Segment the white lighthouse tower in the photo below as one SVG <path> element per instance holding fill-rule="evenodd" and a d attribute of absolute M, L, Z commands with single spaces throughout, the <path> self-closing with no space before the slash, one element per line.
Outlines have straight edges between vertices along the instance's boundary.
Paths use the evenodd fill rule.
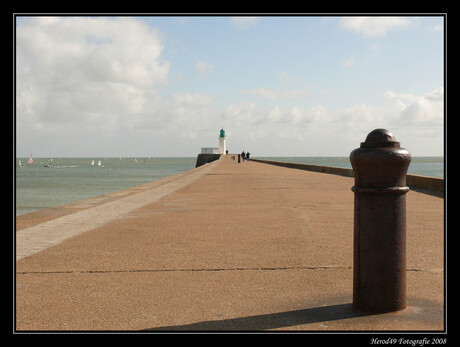
<path fill-rule="evenodd" d="M 218 136 L 219 142 L 219 150 L 220 154 L 226 154 L 226 138 L 224 129 L 222 128 L 220 131 L 219 138 Z"/>
<path fill-rule="evenodd" d="M 225 132 L 222 127 L 220 131 L 219 138 L 218 136 L 219 142 L 219 147 L 202 147 L 201 150 L 201 154 L 226 154 L 226 137 Z"/>

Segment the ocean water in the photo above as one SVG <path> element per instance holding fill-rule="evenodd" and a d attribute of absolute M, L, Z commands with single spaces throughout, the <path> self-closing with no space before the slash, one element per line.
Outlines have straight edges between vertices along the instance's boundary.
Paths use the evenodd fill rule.
<path fill-rule="evenodd" d="M 16 158 L 16 215 L 22 214 L 60 205 L 133 187 L 194 168 L 196 163 L 196 157 L 176 158 L 53 158 L 52 162 L 49 158 L 34 158 L 34 164 L 27 164 L 28 158 Z M 18 166 L 20 159 L 22 167 Z M 95 165 L 90 165 L 94 159 Z M 49 163 L 51 167 L 44 167 Z M 101 166 L 97 165 L 100 159 Z"/>
<path fill-rule="evenodd" d="M 27 164 L 28 158 L 16 158 L 16 184 L 15 188 L 16 208 L 16 215 L 19 215 L 68 203 L 125 189 L 139 185 L 194 168 L 196 163 L 196 157 L 179 158 L 52 158 L 34 158 L 34 164 Z M 408 172 L 414 174 L 439 177 L 444 177 L 444 157 L 413 157 Z M 260 159 L 321 165 L 351 168 L 349 157 L 265 157 Z M 90 165 L 94 159 L 95 165 Z M 96 165 L 101 160 L 101 166 Z M 19 159 L 23 167 L 19 166 Z M 50 167 L 44 167 L 49 163 Z"/>
<path fill-rule="evenodd" d="M 408 174 L 412 174 L 444 178 L 444 157 L 412 157 L 408 170 Z M 352 168 L 349 157 L 262 157 L 258 159 L 272 160 L 275 161 L 296 163 L 339 167 L 348 168 Z"/>

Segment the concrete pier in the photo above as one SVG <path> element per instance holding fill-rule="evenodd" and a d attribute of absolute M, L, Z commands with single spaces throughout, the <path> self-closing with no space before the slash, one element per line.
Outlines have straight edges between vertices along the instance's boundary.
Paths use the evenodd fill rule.
<path fill-rule="evenodd" d="M 442 198 L 414 191 L 407 192 L 407 309 L 395 313 L 367 314 L 352 309 L 353 284 L 353 178 L 288 168 L 251 161 L 239 164 L 226 155 L 221 159 L 159 182 L 57 208 L 17 217 L 16 307 L 16 329 L 20 331 L 35 330 L 224 330 L 257 331 L 261 330 L 350 331 L 404 330 L 441 331 L 445 328 L 444 293 L 444 202 Z"/>
<path fill-rule="evenodd" d="M 210 163 L 214 161 L 219 159 L 221 156 L 221 154 L 198 154 L 197 158 L 196 165 L 195 167 L 199 167 L 205 164 Z"/>

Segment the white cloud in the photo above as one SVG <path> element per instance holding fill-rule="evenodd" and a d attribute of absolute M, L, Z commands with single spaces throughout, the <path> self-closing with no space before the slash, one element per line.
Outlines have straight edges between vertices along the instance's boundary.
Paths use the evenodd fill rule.
<path fill-rule="evenodd" d="M 198 61 L 195 66 L 196 69 L 199 73 L 204 74 L 212 72 L 214 68 L 214 65 L 212 64 L 207 63 L 203 61 Z"/>
<path fill-rule="evenodd" d="M 384 95 L 389 99 L 394 100 L 393 119 L 390 126 L 393 131 L 398 134 L 397 140 L 414 155 L 424 156 L 431 155 L 442 155 L 444 146 L 444 92 L 443 88 L 438 88 L 422 96 L 406 93 L 398 94 L 388 90 Z"/>
<path fill-rule="evenodd" d="M 344 62 L 344 66 L 347 68 L 349 68 L 353 66 L 355 61 L 356 60 L 352 57 L 350 58 Z"/>
<path fill-rule="evenodd" d="M 158 89 L 169 84 L 169 63 L 162 58 L 163 44 L 157 31 L 132 18 L 34 17 L 18 22 L 16 36 L 16 123 L 18 155 L 26 154 L 64 156 L 74 155 L 83 156 L 97 153 L 101 155 L 195 155 L 202 146 L 213 146 L 218 130 L 222 125 L 232 136 L 228 144 L 233 151 L 241 151 L 246 143 L 252 144 L 246 149 L 259 155 L 275 155 L 272 148 L 279 147 L 279 154 L 320 155 L 345 155 L 363 141 L 367 133 L 374 128 L 388 126 L 392 131 L 398 126 L 408 129 L 415 134 L 425 129 L 435 129 L 438 133 L 443 117 L 443 92 L 442 87 L 422 96 L 387 91 L 384 96 L 394 101 L 391 108 L 384 109 L 363 103 L 342 109 L 327 108 L 321 105 L 302 107 L 296 104 L 297 99 L 308 97 L 311 101 L 311 92 L 306 89 L 289 89 L 288 83 L 293 83 L 297 80 L 283 71 L 276 73 L 278 80 L 286 89 L 259 88 L 239 91 L 244 94 L 261 97 L 282 104 L 269 107 L 255 102 L 237 102 L 217 108 L 213 95 L 182 91 L 168 95 Z M 201 73 L 211 73 L 215 65 L 199 60 L 194 68 Z M 254 25 L 258 19 L 239 17 L 231 21 L 236 25 Z M 299 146 L 306 149 L 297 153 Z M 209 134 L 209 140 L 202 140 Z"/>
<path fill-rule="evenodd" d="M 163 48 L 157 32 L 139 21 L 127 18 L 45 17 L 33 17 L 18 25 L 16 38 L 17 46 L 17 91 L 18 99 L 17 116 L 20 121 L 25 115 L 33 122 L 47 121 L 62 122 L 85 120 L 97 121 L 97 116 L 104 114 L 112 114 L 122 116 L 141 112 L 146 101 L 146 94 L 168 81 L 169 62 L 159 60 Z"/>
<path fill-rule="evenodd" d="M 291 131 L 292 134 L 303 133 L 308 128 L 322 126 L 331 120 L 332 113 L 323 106 L 318 105 L 307 108 L 297 106 L 285 107 L 276 106 L 269 108 L 250 102 L 251 103 L 244 102 L 230 105 L 224 110 L 221 117 L 222 121 L 234 128 L 240 128 L 244 131 L 255 128 L 262 127 L 267 136 L 274 136 L 276 139 L 278 132 L 282 129 L 286 132 Z"/>
<path fill-rule="evenodd" d="M 295 83 L 297 79 L 289 75 L 288 74 L 286 71 L 277 71 L 276 74 L 276 76 L 279 82 L 288 84 Z"/>
<path fill-rule="evenodd" d="M 381 42 L 375 42 L 371 44 L 370 47 L 371 50 L 376 52 L 381 50 L 383 46 Z"/>
<path fill-rule="evenodd" d="M 292 99 L 305 97 L 310 95 L 310 91 L 305 89 L 292 90 L 282 91 L 275 91 L 270 89 L 262 88 L 253 89 L 241 91 L 242 94 L 247 94 L 259 96 L 269 99 L 273 100 L 280 99 Z"/>
<path fill-rule="evenodd" d="M 253 102 L 232 104 L 225 109 L 221 117 L 222 123 L 233 130 L 234 135 L 232 141 L 237 141 L 242 144 L 250 143 L 247 148 L 258 155 L 290 155 L 289 153 L 304 153 L 298 155 L 347 155 L 362 142 L 370 131 L 376 128 L 386 128 L 394 132 L 402 146 L 406 147 L 415 155 L 439 155 L 442 151 L 443 99 L 443 89 L 439 88 L 422 96 L 407 93 L 403 94 L 398 94 L 391 91 L 386 92 L 384 96 L 394 101 L 393 105 L 386 107 L 363 103 L 356 104 L 345 108 L 335 109 L 317 105 L 310 107 L 302 107 L 294 105 L 287 107 L 274 106 L 270 107 L 265 107 Z M 268 89 L 255 90 L 271 97 L 275 95 Z M 265 149 L 264 145 L 270 144 L 270 153 Z"/>
<path fill-rule="evenodd" d="M 433 32 L 443 32 L 444 30 L 444 25 L 442 24 L 438 24 L 440 25 L 436 25 L 431 28 Z"/>
<path fill-rule="evenodd" d="M 246 30 L 252 27 L 257 23 L 259 19 L 258 17 L 245 16 L 241 16 L 239 17 L 231 17 L 231 24 L 238 29 L 242 30 Z"/>
<path fill-rule="evenodd" d="M 406 27 L 410 24 L 410 20 L 405 17 L 342 17 L 339 21 L 339 26 L 348 30 L 356 32 L 366 37 L 380 37 L 385 36 L 388 31 L 393 30 L 400 29 Z"/>
<path fill-rule="evenodd" d="M 363 103 L 360 103 L 342 110 L 338 110 L 333 112 L 332 118 L 336 120 L 336 125 L 339 125 L 342 132 L 344 133 L 357 134 L 363 133 L 374 129 L 369 129 L 369 127 L 378 128 L 384 128 L 389 124 L 389 120 L 393 118 L 381 108 Z"/>
<path fill-rule="evenodd" d="M 395 104 L 398 114 L 398 121 L 406 125 L 416 125 L 420 127 L 438 128 L 443 125 L 444 113 L 444 88 L 438 88 L 422 96 L 418 96 L 411 94 L 398 94 L 391 91 L 384 92 L 385 97 L 395 100 Z"/>
<path fill-rule="evenodd" d="M 246 94 L 254 95 L 263 97 L 269 99 L 275 99 L 278 97 L 278 93 L 272 90 L 264 88 L 258 88 L 254 89 L 242 91 L 241 92 L 241 93 Z"/>
<path fill-rule="evenodd" d="M 193 94 L 181 92 L 168 96 L 157 97 L 149 103 L 148 108 L 145 113 L 135 117 L 131 117 L 131 127 L 141 131 L 146 134 L 152 134 L 170 137 L 170 132 L 178 132 L 185 138 L 196 135 L 199 131 L 213 125 L 210 121 L 217 112 L 213 107 L 214 98 L 210 95 L 197 93 Z"/>
<path fill-rule="evenodd" d="M 133 120 L 149 117 L 148 112 L 157 89 L 168 82 L 169 63 L 161 59 L 163 48 L 158 32 L 139 21 L 131 18 L 60 17 L 29 17 L 18 23 L 16 31 L 16 115 L 18 151 L 26 147 L 48 146 L 54 148 L 53 141 L 59 137 L 63 141 L 58 150 L 66 150 L 70 153 L 78 153 L 79 147 L 90 146 L 90 142 L 111 136 L 116 138 L 128 129 Z M 85 134 L 92 139 L 87 142 L 80 140 Z"/>

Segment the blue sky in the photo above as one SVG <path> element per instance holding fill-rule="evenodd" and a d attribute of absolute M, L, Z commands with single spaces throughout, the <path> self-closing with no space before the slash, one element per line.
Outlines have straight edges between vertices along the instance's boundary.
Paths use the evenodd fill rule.
<path fill-rule="evenodd" d="M 16 102 L 17 156 L 57 156 L 195 156 L 202 147 L 216 146 L 219 129 L 223 126 L 228 134 L 227 146 L 230 152 L 250 151 L 255 156 L 347 156 L 374 128 L 388 128 L 413 155 L 443 155 L 444 59 L 444 17 L 381 17 L 321 16 L 201 17 L 77 17 L 17 18 L 16 35 Z"/>

